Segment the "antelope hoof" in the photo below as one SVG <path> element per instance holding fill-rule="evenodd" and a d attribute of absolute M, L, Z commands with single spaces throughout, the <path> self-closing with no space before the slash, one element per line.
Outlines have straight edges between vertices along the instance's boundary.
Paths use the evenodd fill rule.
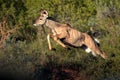
<path fill-rule="evenodd" d="M 107 59 L 108 58 L 106 54 L 103 52 L 103 54 L 101 54 L 101 57 L 105 59 Z"/>
<path fill-rule="evenodd" d="M 56 51 L 56 49 L 54 48 L 52 48 L 52 51 Z"/>
<path fill-rule="evenodd" d="M 57 50 L 55 48 L 52 48 L 48 50 L 55 51 Z"/>
<path fill-rule="evenodd" d="M 105 54 L 103 57 L 104 59 L 108 59 L 108 58 Z"/>
<path fill-rule="evenodd" d="M 65 46 L 64 48 L 68 50 L 71 50 L 70 47 Z"/>
<path fill-rule="evenodd" d="M 49 48 L 49 50 L 52 50 L 52 48 Z"/>
<path fill-rule="evenodd" d="M 71 50 L 71 48 L 67 47 L 67 50 Z"/>
<path fill-rule="evenodd" d="M 63 48 L 69 48 L 67 46 L 63 46 Z"/>

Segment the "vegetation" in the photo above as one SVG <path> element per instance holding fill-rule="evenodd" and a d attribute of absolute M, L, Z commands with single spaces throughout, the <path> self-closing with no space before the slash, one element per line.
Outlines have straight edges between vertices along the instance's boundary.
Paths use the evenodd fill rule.
<path fill-rule="evenodd" d="M 0 45 L 4 46 L 0 49 L 0 78 L 4 78 L 8 77 L 8 79 L 17 80 L 21 79 L 30 80 L 119 80 L 120 78 L 120 23 L 120 0 L 9 0 L 11 1 L 4 0 L 0 0 L 0 23 L 1 23 L 5 20 L 6 22 L 4 28 L 6 34 L 8 32 L 7 31 L 11 30 L 17 27 L 17 29 L 5 39 L 1 39 L 4 35 L 0 32 L 0 41 L 4 40 L 3 41 L 1 45 L 1 42 Z M 49 16 L 51 16 L 61 23 L 69 23 L 76 29 L 83 32 L 87 32 L 90 31 L 91 26 L 96 31 L 100 32 L 100 37 L 101 47 L 103 51 L 105 51 L 108 56 L 108 60 L 103 60 L 103 59 L 99 57 L 95 58 L 90 54 L 85 53 L 82 49 L 71 48 L 70 50 L 64 49 L 60 46 L 57 44 L 53 44 L 53 46 L 57 49 L 54 51 L 49 51 L 48 48 L 46 38 L 47 33 L 49 33 L 49 28 L 48 30 L 46 26 L 44 26 L 45 30 L 45 32 L 42 27 L 35 27 L 32 25 L 34 20 L 38 17 L 40 8 L 41 9 L 45 9 L 49 12 Z M 53 40 L 52 43 L 56 43 Z"/>

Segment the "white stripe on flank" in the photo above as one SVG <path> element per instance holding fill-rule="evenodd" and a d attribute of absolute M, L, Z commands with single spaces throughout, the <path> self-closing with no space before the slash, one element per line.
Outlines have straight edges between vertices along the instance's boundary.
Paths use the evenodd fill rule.
<path fill-rule="evenodd" d="M 96 38 L 94 38 L 95 42 L 100 43 L 100 41 Z"/>

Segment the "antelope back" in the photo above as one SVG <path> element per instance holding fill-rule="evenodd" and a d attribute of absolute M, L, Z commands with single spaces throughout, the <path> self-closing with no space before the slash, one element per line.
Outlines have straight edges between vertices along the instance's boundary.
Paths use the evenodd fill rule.
<path fill-rule="evenodd" d="M 48 12 L 45 10 L 41 10 L 40 12 L 40 16 L 36 19 L 33 25 L 36 26 L 43 25 L 45 23 L 48 16 Z"/>

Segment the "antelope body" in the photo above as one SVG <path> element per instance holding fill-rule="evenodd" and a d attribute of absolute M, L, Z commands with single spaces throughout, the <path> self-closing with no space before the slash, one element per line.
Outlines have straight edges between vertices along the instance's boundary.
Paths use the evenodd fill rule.
<path fill-rule="evenodd" d="M 40 17 L 35 21 L 34 26 L 43 25 L 49 26 L 47 27 L 50 28 L 52 32 L 52 34 L 48 34 L 47 38 L 48 42 L 49 49 L 52 50 L 51 44 L 50 42 L 50 38 L 53 38 L 56 42 L 62 46 L 62 47 L 67 48 L 66 43 L 70 45 L 71 46 L 78 47 L 82 47 L 80 46 L 85 45 L 87 47 L 85 51 L 89 53 L 89 52 L 93 52 L 91 53 L 95 56 L 99 55 L 103 58 L 106 59 L 106 54 L 100 50 L 98 46 L 96 45 L 94 40 L 86 33 L 83 33 L 71 27 L 71 25 L 67 24 L 62 24 L 57 22 L 53 20 L 48 17 L 48 12 L 46 10 L 42 10 L 40 13 Z"/>

